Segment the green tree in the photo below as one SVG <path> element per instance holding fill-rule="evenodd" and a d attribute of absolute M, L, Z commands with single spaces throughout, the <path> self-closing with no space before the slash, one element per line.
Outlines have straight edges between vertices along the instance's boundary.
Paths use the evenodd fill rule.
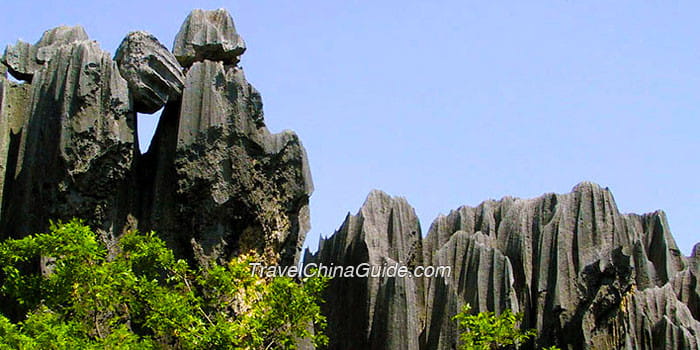
<path fill-rule="evenodd" d="M 174 257 L 173 252 L 153 233 L 128 232 L 120 240 L 118 254 L 109 256 L 105 247 L 91 230 L 80 221 L 74 220 L 65 224 L 52 224 L 50 233 L 33 235 L 20 239 L 9 239 L 0 244 L 1 287 L 0 294 L 19 311 L 20 318 L 15 322 L 0 314 L 0 349 L 294 349 L 296 339 L 307 338 L 317 345 L 327 344 L 327 338 L 320 332 L 325 326 L 325 318 L 320 314 L 321 294 L 328 281 L 320 277 L 305 278 L 300 283 L 288 277 L 265 278 L 252 274 L 249 264 L 260 259 L 256 254 L 243 255 L 224 265 L 193 268 L 185 261 Z M 45 262 L 51 273 L 29 273 L 27 266 L 35 266 L 40 259 Z"/>
<path fill-rule="evenodd" d="M 471 314 L 471 305 L 465 304 L 460 312 L 453 319 L 457 321 L 462 332 L 459 337 L 461 350 L 485 350 L 498 349 L 510 346 L 516 347 L 520 345 L 536 334 L 535 330 L 521 330 L 519 327 L 523 317 L 522 313 L 514 314 L 511 310 L 505 309 L 499 316 L 492 312 L 483 312 L 475 314 Z"/>

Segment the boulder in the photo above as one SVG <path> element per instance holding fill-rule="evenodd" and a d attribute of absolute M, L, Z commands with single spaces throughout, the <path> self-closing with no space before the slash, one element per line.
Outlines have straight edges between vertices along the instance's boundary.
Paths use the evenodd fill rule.
<path fill-rule="evenodd" d="M 166 102 L 179 100 L 184 86 L 184 78 L 181 68 L 174 55 L 151 34 L 141 31 L 130 33 L 124 38 L 116 52 L 115 58 L 121 74 L 129 84 L 129 90 L 133 97 L 134 107 L 136 112 L 151 114 L 163 107 Z"/>
<path fill-rule="evenodd" d="M 247 49 L 241 36 L 237 32 L 232 17 L 225 9 L 211 10 L 196 9 L 191 12 L 181 27 L 175 39 L 173 52 L 177 59 L 183 67 L 189 67 L 195 62 L 206 60 L 219 61 L 227 65 L 234 65 L 239 62 L 239 58 Z"/>

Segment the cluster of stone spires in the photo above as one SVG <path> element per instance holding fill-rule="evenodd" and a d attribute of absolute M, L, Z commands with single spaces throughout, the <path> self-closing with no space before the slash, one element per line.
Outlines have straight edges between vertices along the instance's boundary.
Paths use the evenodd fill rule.
<path fill-rule="evenodd" d="M 6 79 L 4 70 L 1 78 L 0 161 L 1 191 L 0 231 L 6 236 L 19 236 L 44 230 L 50 219 L 85 218 L 111 247 L 126 229 L 156 230 L 180 255 L 199 262 L 228 258 L 244 250 L 257 249 L 270 260 L 290 263 L 297 260 L 309 225 L 308 200 L 313 188 L 305 151 L 297 136 L 291 130 L 272 135 L 264 125 L 261 95 L 246 81 L 243 71 L 237 64 L 246 47 L 226 9 L 211 11 L 195 10 L 186 19 L 177 35 L 172 53 L 152 35 L 141 31 L 128 33 L 113 58 L 89 38 L 82 27 L 60 27 L 47 31 L 35 45 L 22 42 L 7 47 L 2 60 L 9 73 L 25 83 L 16 83 Z M 163 109 L 149 152 L 140 154 L 136 132 L 136 112 L 152 113 Z"/>
<path fill-rule="evenodd" d="M 194 11 L 185 19 L 171 52 L 148 32 L 128 33 L 113 59 L 79 27 L 60 27 L 47 31 L 36 44 L 21 42 L 7 47 L 0 65 L 0 231 L 4 237 L 17 237 L 45 230 L 50 219 L 85 218 L 113 250 L 118 237 L 128 229 L 155 230 L 179 255 L 198 263 L 227 259 L 249 249 L 259 249 L 271 263 L 296 264 L 309 223 L 308 201 L 313 188 L 304 146 L 292 131 L 272 134 L 265 128 L 260 94 L 246 81 L 238 62 L 246 47 L 226 10 Z M 429 265 L 452 266 L 449 278 L 400 278 L 334 279 L 327 291 L 324 312 L 328 317 L 329 349 L 454 349 L 459 331 L 451 318 L 467 302 L 477 311 L 510 309 L 525 313 L 524 327 L 538 329 L 535 346 L 557 345 L 568 349 L 697 349 L 700 342 L 700 247 L 696 246 L 691 257 L 681 256 L 662 211 L 644 215 L 620 214 L 609 190 L 584 182 L 567 194 L 549 194 L 530 200 L 508 198 L 460 208 L 435 220 L 424 238 L 416 215 L 406 200 L 373 191 L 357 215 L 349 215 L 336 234 L 321 242 L 318 253 L 306 252 L 305 261 L 339 265 L 400 263 L 407 266 Z M 136 134 L 136 112 L 152 113 L 164 107 L 150 150 L 141 155 Z M 8 80 L 8 73 L 23 83 Z"/>
<path fill-rule="evenodd" d="M 305 253 L 305 262 L 342 265 L 357 264 L 419 266 L 451 266 L 452 274 L 446 278 L 333 279 L 330 283 L 324 312 L 328 318 L 331 349 L 455 349 L 460 331 L 452 318 L 468 302 L 475 312 L 511 310 L 524 313 L 523 327 L 537 329 L 537 338 L 525 348 L 539 348 L 556 345 L 563 349 L 698 349 L 700 342 L 700 244 L 696 245 L 690 258 L 682 256 L 672 236 L 664 213 L 660 211 L 642 215 L 620 213 L 610 190 L 585 181 L 566 194 L 547 194 L 535 199 L 504 198 L 498 201 L 486 201 L 475 207 L 464 206 L 434 220 L 426 236 L 422 236 L 419 222 L 414 210 L 404 198 L 392 197 L 380 191 L 372 191 L 357 215 L 348 215 L 340 228 L 330 238 L 320 241 L 318 253 Z"/>

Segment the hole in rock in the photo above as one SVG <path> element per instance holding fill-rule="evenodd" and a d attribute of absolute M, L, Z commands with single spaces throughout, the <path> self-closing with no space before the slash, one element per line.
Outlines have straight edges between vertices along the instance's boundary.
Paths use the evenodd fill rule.
<path fill-rule="evenodd" d="M 27 82 L 24 80 L 18 79 L 9 72 L 8 71 L 5 75 L 8 80 L 17 84 L 24 84 Z"/>
<path fill-rule="evenodd" d="M 142 154 L 146 152 L 150 146 L 156 130 L 157 125 L 161 115 L 163 108 L 152 114 L 137 113 L 137 134 L 139 143 L 139 147 Z"/>

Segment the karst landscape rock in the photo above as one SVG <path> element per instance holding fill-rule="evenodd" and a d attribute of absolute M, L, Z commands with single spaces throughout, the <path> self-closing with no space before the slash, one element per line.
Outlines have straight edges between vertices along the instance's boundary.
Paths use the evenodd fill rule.
<path fill-rule="evenodd" d="M 609 189 L 585 181 L 566 194 L 547 194 L 535 199 L 504 198 L 498 201 L 486 201 L 476 207 L 464 206 L 434 220 L 426 236 L 422 238 L 415 214 L 405 199 L 378 192 L 371 193 L 357 215 L 349 215 L 336 233 L 321 242 L 317 253 L 306 252 L 307 261 L 340 265 L 394 261 L 409 267 L 419 265 L 452 266 L 450 278 L 400 279 L 336 279 L 331 281 L 326 308 L 331 332 L 331 349 L 371 348 L 376 349 L 454 349 L 459 332 L 452 318 L 466 302 L 477 311 L 516 310 L 525 314 L 524 326 L 538 330 L 537 347 L 556 345 L 562 348 L 580 349 L 697 349 L 700 343 L 699 298 L 697 256 L 700 245 L 696 246 L 692 257 L 683 257 L 673 239 L 663 211 L 641 215 L 620 213 Z"/>
<path fill-rule="evenodd" d="M 113 56 L 101 48 L 80 26 L 48 29 L 35 45 L 20 41 L 6 48 L 0 66 L 0 231 L 5 239 L 45 231 L 50 220 L 85 218 L 111 249 L 126 230 L 156 231 L 178 255 L 198 264 L 226 260 L 252 248 L 263 254 L 268 263 L 298 264 L 309 226 L 309 199 L 314 189 L 305 150 L 298 135 L 288 130 L 274 135 L 265 127 L 261 95 L 246 79 L 238 61 L 247 48 L 227 10 L 194 10 L 184 21 L 171 52 L 152 35 L 142 31 L 129 32 Z M 640 215 L 620 213 L 610 190 L 585 181 L 566 194 L 548 194 L 532 199 L 507 198 L 486 201 L 476 207 L 464 206 L 436 219 L 425 236 L 415 212 L 407 200 L 374 190 L 356 215 L 348 215 L 338 230 L 320 243 L 317 253 L 306 252 L 303 261 L 337 265 L 386 264 L 450 266 L 453 274 L 444 278 L 336 278 L 331 281 L 323 307 L 328 319 L 329 349 L 455 349 L 459 332 L 452 318 L 466 302 L 478 311 L 510 309 L 525 314 L 523 327 L 537 329 L 537 339 L 525 347 L 557 346 L 566 349 L 698 349 L 700 345 L 700 244 L 689 258 L 680 254 L 663 211 Z M 136 113 L 152 113 L 163 108 L 150 149 L 142 155 L 137 144 Z"/>
<path fill-rule="evenodd" d="M 126 230 L 137 228 L 143 231 L 156 230 L 181 255 L 203 263 L 211 259 L 228 259 L 243 250 L 257 249 L 272 262 L 291 263 L 298 259 L 309 224 L 308 199 L 313 189 L 305 151 L 298 137 L 291 130 L 272 135 L 264 125 L 261 95 L 247 81 L 241 68 L 236 65 L 245 48 L 228 12 L 222 9 L 213 11 L 195 10 L 186 18 L 172 53 L 149 33 L 138 31 L 127 34 L 113 57 L 91 41 L 82 27 L 61 27 L 48 30 L 34 46 L 23 42 L 8 46 L 3 56 L 3 66 L 21 84 L 3 76 L 0 85 L 2 100 L 1 136 L 2 208 L 0 227 L 6 237 L 15 237 L 45 230 L 50 219 L 86 218 L 110 246 Z M 136 112 L 152 113 L 164 108 L 150 151 L 140 154 L 136 134 Z"/>

